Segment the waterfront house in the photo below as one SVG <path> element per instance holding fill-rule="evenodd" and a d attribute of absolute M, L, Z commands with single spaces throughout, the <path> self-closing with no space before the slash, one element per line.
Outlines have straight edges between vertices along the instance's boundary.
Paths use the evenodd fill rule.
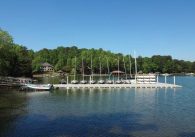
<path fill-rule="evenodd" d="M 50 72 L 54 70 L 54 67 L 50 64 L 46 62 L 44 63 L 42 63 L 40 69 L 42 72 Z"/>

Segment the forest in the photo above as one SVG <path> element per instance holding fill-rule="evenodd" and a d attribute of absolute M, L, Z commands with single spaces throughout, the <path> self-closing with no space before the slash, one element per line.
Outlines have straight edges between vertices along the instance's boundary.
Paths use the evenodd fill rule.
<path fill-rule="evenodd" d="M 121 71 L 124 71 L 124 64 L 125 64 L 127 72 L 130 72 L 130 61 L 131 63 L 132 73 L 136 72 L 135 71 L 134 66 L 135 65 L 134 61 L 134 57 L 130 55 L 125 55 L 121 53 L 113 53 L 110 51 L 106 51 L 101 48 L 97 49 L 86 49 L 84 48 L 80 49 L 76 46 L 72 46 L 68 47 L 60 46 L 55 49 L 49 49 L 45 48 L 38 51 L 29 50 L 25 46 L 14 43 L 12 36 L 6 31 L 0 29 L 0 76 L 13 76 L 17 77 L 22 76 L 30 77 L 36 73 L 41 73 L 40 68 L 41 63 L 47 62 L 54 66 L 54 70 L 57 71 L 61 70 L 66 73 L 73 74 L 76 64 L 77 73 L 82 73 L 82 57 L 86 75 L 91 73 L 91 60 L 92 58 L 93 64 L 92 68 L 94 73 L 99 73 L 99 66 L 101 61 L 102 69 L 102 73 L 108 73 L 107 61 L 111 72 L 112 70 L 118 70 L 118 59 L 119 61 L 119 66 Z M 153 73 L 157 72 L 162 73 L 188 73 L 195 72 L 195 62 L 174 59 L 169 55 L 164 56 L 160 55 L 154 55 L 151 57 L 144 57 L 140 56 L 136 57 L 137 63 L 138 72 L 148 73 L 153 72 Z M 77 60 L 75 65 L 75 56 Z"/>

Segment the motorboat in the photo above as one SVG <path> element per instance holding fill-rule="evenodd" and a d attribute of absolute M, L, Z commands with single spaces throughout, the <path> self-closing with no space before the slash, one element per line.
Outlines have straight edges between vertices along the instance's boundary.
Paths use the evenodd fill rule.
<path fill-rule="evenodd" d="M 53 86 L 52 84 L 25 84 L 26 87 L 30 89 L 41 90 L 51 90 Z"/>

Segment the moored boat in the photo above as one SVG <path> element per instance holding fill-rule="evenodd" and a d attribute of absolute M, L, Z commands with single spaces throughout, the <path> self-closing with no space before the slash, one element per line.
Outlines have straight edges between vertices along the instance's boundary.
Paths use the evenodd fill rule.
<path fill-rule="evenodd" d="M 89 81 L 90 84 L 95 84 L 97 82 L 94 80 Z"/>
<path fill-rule="evenodd" d="M 87 81 L 85 80 L 80 81 L 81 84 L 87 84 Z"/>
<path fill-rule="evenodd" d="M 101 84 L 105 84 L 105 81 L 103 80 L 99 80 L 98 83 Z"/>
<path fill-rule="evenodd" d="M 107 80 L 106 83 L 109 84 L 113 84 L 113 81 L 111 80 Z"/>
<path fill-rule="evenodd" d="M 120 80 L 118 80 L 114 83 L 118 84 L 122 84 L 123 82 Z"/>
<path fill-rule="evenodd" d="M 73 80 L 72 79 L 71 84 L 77 84 L 80 83 L 76 80 Z"/>
<path fill-rule="evenodd" d="M 53 86 L 52 84 L 25 84 L 26 87 L 31 89 L 40 90 L 51 90 Z"/>

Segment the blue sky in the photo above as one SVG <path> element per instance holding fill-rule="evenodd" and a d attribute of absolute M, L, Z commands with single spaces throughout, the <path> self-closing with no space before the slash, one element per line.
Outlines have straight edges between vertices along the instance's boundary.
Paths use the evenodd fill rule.
<path fill-rule="evenodd" d="M 101 48 L 115 52 L 120 52 L 126 54 L 133 53 L 134 49 L 137 53 L 137 55 L 146 56 L 150 56 L 158 54 L 163 55 L 172 55 L 174 58 L 195 61 L 195 0 L 1 0 L 0 5 L 0 27 L 3 29 L 8 31 L 14 38 L 15 43 L 21 44 L 30 49 L 37 50 L 44 48 L 52 49 L 62 45 L 65 46 L 70 46 L 75 45 L 80 48 Z"/>

